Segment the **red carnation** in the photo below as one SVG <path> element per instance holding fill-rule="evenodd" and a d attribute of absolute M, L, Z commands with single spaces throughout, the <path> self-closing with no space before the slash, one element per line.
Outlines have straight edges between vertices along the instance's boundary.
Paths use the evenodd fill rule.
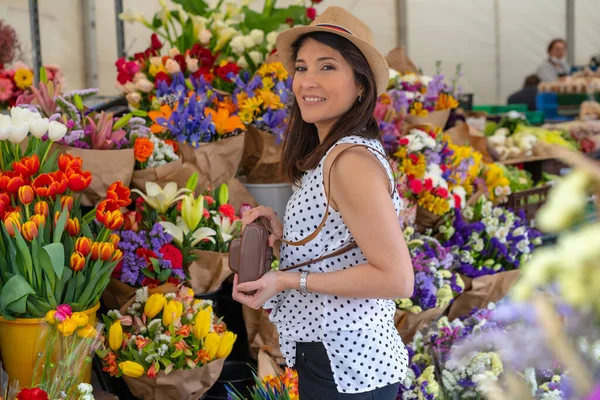
<path fill-rule="evenodd" d="M 17 395 L 17 399 L 20 400 L 48 400 L 49 398 L 47 393 L 43 390 L 39 388 L 31 388 L 33 389 L 23 388 Z"/>
<path fill-rule="evenodd" d="M 431 178 L 427 178 L 424 183 L 425 189 L 425 190 L 430 191 L 432 190 L 433 186 L 433 182 Z"/>
<path fill-rule="evenodd" d="M 234 63 L 227 63 L 227 64 L 221 67 L 216 67 L 215 70 L 216 75 L 220 77 L 223 81 L 229 82 L 231 81 L 233 77 L 239 73 L 240 68 Z M 230 73 L 234 74 L 230 77 Z"/>
<path fill-rule="evenodd" d="M 156 33 L 153 33 L 151 36 L 151 48 L 155 50 L 157 50 L 161 49 L 163 45 L 158 38 L 158 37 Z"/>
<path fill-rule="evenodd" d="M 443 164 L 440 167 L 440 168 L 444 173 L 448 170 L 448 166 Z"/>
<path fill-rule="evenodd" d="M 183 257 L 181 251 L 171 244 L 166 244 L 161 247 L 159 251 L 162 255 L 164 260 L 170 260 L 172 269 L 183 269 Z"/>
<path fill-rule="evenodd" d="M 448 196 L 449 194 L 447 189 L 441 187 L 436 189 L 435 194 L 440 197 L 445 199 L 449 197 Z"/>
<path fill-rule="evenodd" d="M 410 182 L 410 186 L 411 190 L 414 194 L 418 194 L 422 192 L 423 188 L 423 185 L 421 181 L 417 179 L 415 179 Z"/>
<path fill-rule="evenodd" d="M 219 213 L 224 216 L 228 217 L 231 221 L 233 221 L 235 217 L 235 210 L 233 206 L 229 204 L 224 204 L 219 207 Z"/>
<path fill-rule="evenodd" d="M 419 160 L 419 157 L 415 154 L 410 154 L 409 157 L 410 161 L 411 160 L 413 164 L 417 164 Z"/>
<path fill-rule="evenodd" d="M 403 137 L 401 139 L 400 137 L 399 144 L 402 146 L 407 146 L 409 144 L 409 140 L 407 138 Z"/>
<path fill-rule="evenodd" d="M 179 54 L 175 56 L 174 59 L 179 65 L 182 72 L 185 73 L 185 72 L 187 68 L 187 64 L 184 56 L 180 54 Z"/>
<path fill-rule="evenodd" d="M 136 251 L 136 255 L 145 259 L 146 263 L 150 264 L 151 263 L 150 258 L 158 258 L 158 256 L 152 251 L 148 249 L 142 248 L 138 248 Z"/>
<path fill-rule="evenodd" d="M 200 44 L 196 43 L 192 48 L 190 52 L 190 56 L 199 60 L 201 66 L 206 67 L 213 68 L 216 58 L 210 50 L 201 46 Z"/>
<path fill-rule="evenodd" d="M 311 7 L 306 9 L 306 15 L 310 20 L 314 20 L 316 17 L 316 9 Z"/>

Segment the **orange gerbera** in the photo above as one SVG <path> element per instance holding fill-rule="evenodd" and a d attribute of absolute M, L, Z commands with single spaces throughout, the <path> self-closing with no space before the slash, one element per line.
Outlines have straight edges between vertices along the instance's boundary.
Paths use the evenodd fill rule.
<path fill-rule="evenodd" d="M 137 138 L 134 144 L 134 153 L 135 159 L 141 163 L 146 162 L 153 152 L 154 144 L 147 138 Z"/>
<path fill-rule="evenodd" d="M 210 108 L 205 108 L 205 115 L 212 115 L 212 120 L 215 125 L 215 129 L 219 135 L 223 135 L 234 131 L 237 129 L 245 129 L 245 127 L 241 120 L 239 116 L 230 116 L 230 112 L 225 108 L 219 108 L 218 111 Z"/>

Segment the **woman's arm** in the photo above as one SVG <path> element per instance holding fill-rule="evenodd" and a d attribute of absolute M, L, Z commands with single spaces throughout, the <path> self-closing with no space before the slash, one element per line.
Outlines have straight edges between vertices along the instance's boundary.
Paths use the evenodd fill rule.
<path fill-rule="evenodd" d="M 353 148 L 343 153 L 336 163 L 331 176 L 331 202 L 340 213 L 368 262 L 342 271 L 309 274 L 307 281 L 308 291 L 346 297 L 369 298 L 403 298 L 412 296 L 414 281 L 414 275 L 411 260 L 390 194 L 389 179 L 378 159 L 365 148 Z M 279 291 L 299 288 L 300 273 L 296 272 L 277 272 L 267 274 L 258 281 L 240 284 L 234 289 L 246 291 L 259 290 L 254 296 L 248 296 L 241 293 L 238 300 L 252 307 L 257 308 Z M 323 170 L 326 178 L 332 161 L 344 145 L 339 145 L 327 159 Z"/>

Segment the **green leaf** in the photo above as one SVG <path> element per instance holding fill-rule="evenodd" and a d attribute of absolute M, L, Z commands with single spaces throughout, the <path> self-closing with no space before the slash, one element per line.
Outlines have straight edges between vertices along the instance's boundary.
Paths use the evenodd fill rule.
<path fill-rule="evenodd" d="M 30 296 L 27 301 L 27 308 L 29 311 L 29 313 L 36 317 L 44 317 L 47 312 L 51 310 L 51 307 L 49 303 L 38 298 L 34 296 Z"/>
<path fill-rule="evenodd" d="M 55 297 L 59 303 L 64 303 L 64 301 L 62 301 L 62 294 L 63 296 L 64 289 L 69 281 L 73 274 L 72 270 L 69 268 L 65 268 L 61 279 L 57 284 L 55 288 Z"/>
<path fill-rule="evenodd" d="M 153 258 L 150 258 L 151 264 L 152 264 L 152 268 L 156 273 L 160 273 L 160 267 L 159 260 L 155 258 L 151 257 Z"/>
<path fill-rule="evenodd" d="M 24 276 L 29 279 L 33 279 L 33 270 L 32 259 L 30 250 L 18 229 L 15 229 L 15 239 L 19 253 L 23 262 L 24 272 Z"/>
<path fill-rule="evenodd" d="M 24 314 L 26 311 L 26 304 L 28 296 L 35 295 L 35 291 L 33 289 L 23 276 L 19 275 L 15 275 L 9 279 L 0 294 L 0 312 L 4 313 L 7 311 L 13 314 Z"/>
<path fill-rule="evenodd" d="M 205 16 L 207 13 L 208 5 L 205 1 L 201 0 L 173 0 L 173 2 L 182 6 L 184 10 L 191 14 L 201 16 Z"/>
<path fill-rule="evenodd" d="M 140 271 L 144 274 L 144 275 L 152 279 L 156 279 L 156 274 L 148 269 L 146 268 L 145 268 Z"/>
<path fill-rule="evenodd" d="M 71 303 L 75 301 L 75 297 L 74 296 L 76 288 L 75 280 L 72 276 L 69 280 L 65 285 L 67 289 L 66 293 L 64 297 L 64 303 Z"/>
<path fill-rule="evenodd" d="M 176 351 L 172 353 L 171 353 L 170 357 L 171 359 L 176 358 L 183 354 L 183 351 L 182 350 L 178 350 Z"/>
<path fill-rule="evenodd" d="M 59 150 L 54 152 L 52 148 L 49 155 L 40 170 L 39 174 L 47 173 L 52 172 L 57 169 L 56 166 L 56 161 L 60 154 Z"/>
<path fill-rule="evenodd" d="M 58 306 L 56 299 L 54 295 L 54 288 L 50 283 L 48 278 L 46 275 L 44 287 L 45 286 L 46 299 L 48 300 L 48 301 L 51 308 L 54 309 Z"/>
<path fill-rule="evenodd" d="M 53 243 L 59 243 L 61 242 L 61 238 L 62 236 L 66 225 L 68 213 L 68 210 L 65 208 L 61 213 L 56 225 L 55 228 L 53 239 Z"/>
<path fill-rule="evenodd" d="M 168 269 L 164 269 L 159 273 L 158 278 L 159 281 L 164 282 L 171 276 L 172 270 Z"/>
<path fill-rule="evenodd" d="M 156 31 L 158 29 L 163 25 L 161 18 L 159 18 L 158 14 L 156 14 L 152 22 L 152 25 Z"/>
<path fill-rule="evenodd" d="M 101 275 L 96 274 L 88 283 L 80 297 L 76 300 L 83 306 L 84 306 L 89 303 L 90 298 L 92 298 L 97 282 L 101 279 Z"/>
<path fill-rule="evenodd" d="M 47 264 L 51 265 L 57 279 L 61 281 L 65 267 L 65 260 L 64 247 L 62 243 L 52 243 L 43 247 L 40 256 L 40 262 L 43 264 Z"/>

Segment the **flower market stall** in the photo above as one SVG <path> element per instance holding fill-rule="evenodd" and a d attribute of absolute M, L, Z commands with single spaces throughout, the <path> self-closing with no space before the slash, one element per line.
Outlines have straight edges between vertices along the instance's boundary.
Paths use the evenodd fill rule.
<path fill-rule="evenodd" d="M 268 0 L 260 13 L 242 2 L 160 1 L 160 11 L 150 18 L 129 9 L 118 18 L 148 30 L 142 50 L 115 60 L 116 87 L 127 103 L 126 112 L 101 111 L 91 105 L 98 89 L 67 90 L 59 67 L 44 65 L 36 82 L 33 71 L 4 50 L 0 55 L 0 148 L 0 397 L 10 399 L 91 399 L 101 389 L 124 399 L 299 399 L 297 372 L 283 366 L 277 332 L 266 311 L 243 307 L 231 298 L 233 277 L 228 258 L 230 243 L 242 234 L 241 214 L 259 204 L 271 206 L 282 216 L 292 189 L 280 171 L 281 155 L 293 102 L 292 79 L 273 50 L 278 33 L 292 26 L 308 24 L 316 17 L 315 0 L 283 8 Z M 449 76 L 438 62 L 434 76 L 422 75 L 400 47 L 387 55 L 392 69 L 387 90 L 377 101 L 375 115 L 403 204 L 399 217 L 414 268 L 415 288 L 411 298 L 395 299 L 395 325 L 408 349 L 410 368 L 398 391 L 397 399 L 595 399 L 599 392 L 598 266 L 598 204 L 600 167 L 591 157 L 598 149 L 600 108 L 592 102 L 580 105 L 578 121 L 535 123 L 527 113 L 465 110 L 460 100 L 461 65 Z M 571 83 L 580 85 L 598 80 L 584 74 Z M 564 85 L 548 85 L 543 91 L 565 93 Z M 279 268 L 275 256 L 270 268 Z M 0 22 L 0 30 L 11 30 Z"/>

